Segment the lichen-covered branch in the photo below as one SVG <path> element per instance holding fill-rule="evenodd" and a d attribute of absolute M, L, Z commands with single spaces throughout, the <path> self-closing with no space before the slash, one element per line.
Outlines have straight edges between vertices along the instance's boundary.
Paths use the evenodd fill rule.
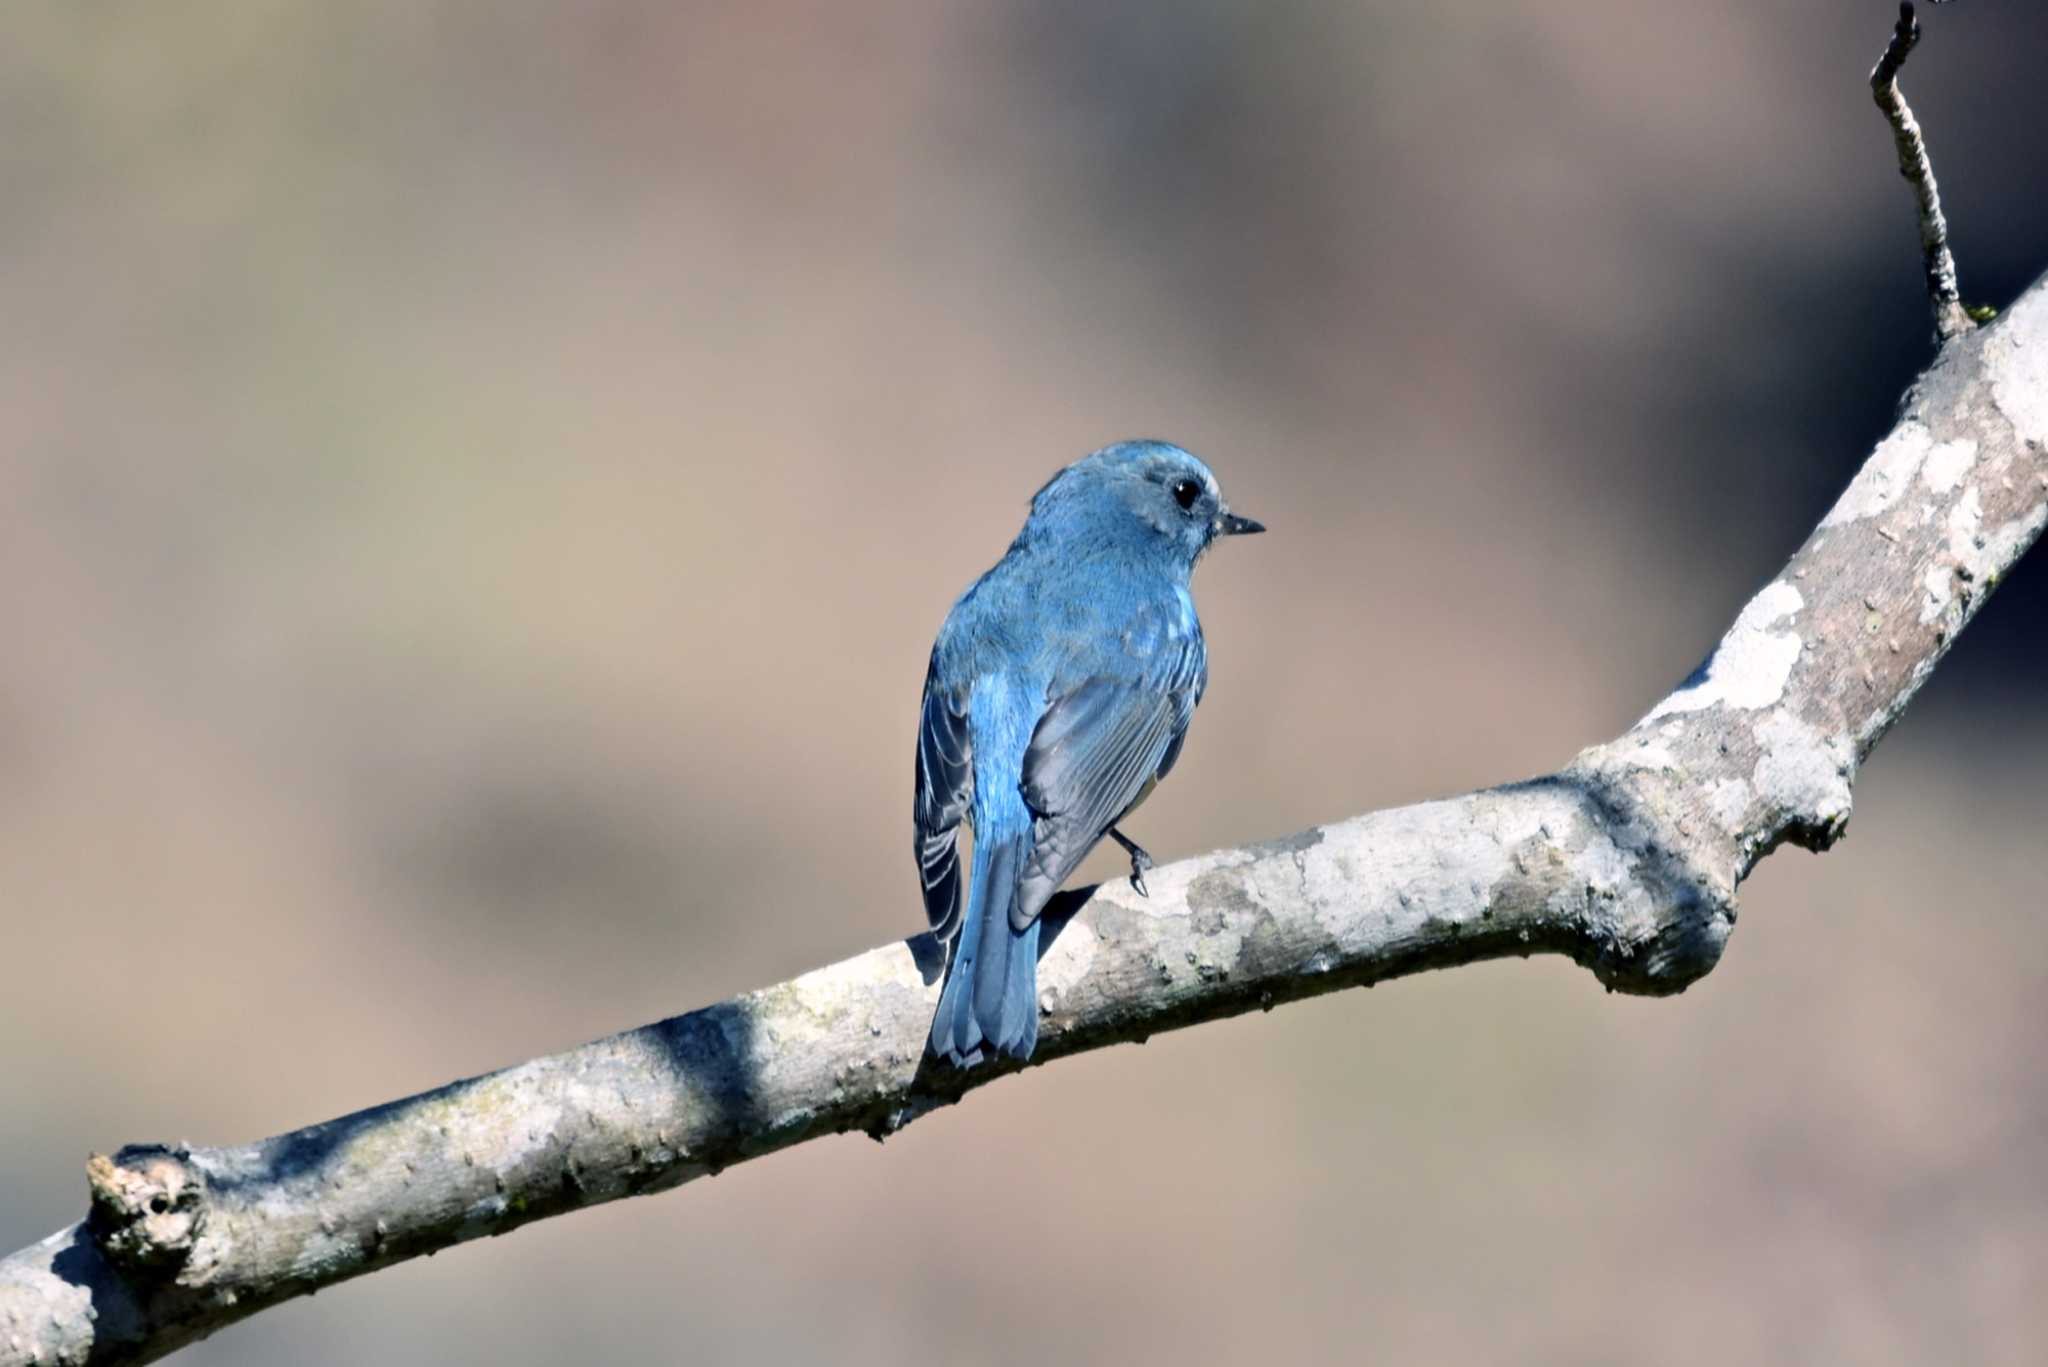
<path fill-rule="evenodd" d="M 1975 325 L 1960 300 L 1956 267 L 1948 243 L 1948 231 L 1932 166 L 1920 128 L 1898 85 L 1898 74 L 1922 35 L 1911 0 L 1901 0 L 1899 18 L 1887 46 L 1871 73 L 1870 82 L 1875 101 L 1892 129 L 1900 172 L 1914 190 L 1926 285 L 1939 341 L 1944 343 Z"/>
<path fill-rule="evenodd" d="M 1856 770 L 2048 517 L 2048 277 L 1997 323 L 1948 345 L 1907 394 L 1899 421 L 1785 570 L 1754 596 L 1702 668 L 1619 739 L 1586 751 L 1554 776 L 1375 814 L 1153 870 L 1149 902 L 1120 882 L 1071 894 L 1053 907 L 1041 971 L 1040 1063 L 1171 1029 L 1429 968 L 1538 952 L 1567 954 L 1617 991 L 1675 993 L 1714 967 L 1735 920 L 1737 883 L 1783 840 L 1822 850 L 1844 829 Z M 89 1163 L 87 1219 L 0 1262 L 0 1365 L 150 1361 L 263 1307 L 439 1248 L 602 1201 L 665 1189 L 807 1139 L 858 1128 L 880 1137 L 1016 1067 L 955 1072 L 923 1058 L 939 965 L 929 944 L 911 940 L 661 1023 L 249 1146 L 191 1150 L 136 1146 Z"/>

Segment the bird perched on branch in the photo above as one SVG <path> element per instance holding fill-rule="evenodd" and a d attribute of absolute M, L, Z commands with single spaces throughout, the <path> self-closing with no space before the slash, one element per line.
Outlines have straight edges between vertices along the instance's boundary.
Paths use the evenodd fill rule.
<path fill-rule="evenodd" d="M 931 1051 L 963 1068 L 981 1060 L 986 1049 L 1028 1059 L 1037 1039 L 1036 967 L 1040 911 L 1105 833 L 1130 855 L 1132 885 L 1143 895 L 1151 857 L 1117 827 L 1174 765 L 1208 676 L 1204 640 L 1188 586 L 1195 564 L 1217 537 L 1264 531 L 1262 524 L 1231 512 L 1211 471 L 1187 451 L 1160 441 L 1130 441 L 1106 447 L 1063 469 L 1035 495 L 1024 527 L 1003 558 L 958 599 L 937 636 L 926 678 L 916 756 L 914 844 L 931 931 L 953 951 L 931 1034 Z M 957 838 L 963 818 L 973 827 L 972 870 L 963 912 Z"/>

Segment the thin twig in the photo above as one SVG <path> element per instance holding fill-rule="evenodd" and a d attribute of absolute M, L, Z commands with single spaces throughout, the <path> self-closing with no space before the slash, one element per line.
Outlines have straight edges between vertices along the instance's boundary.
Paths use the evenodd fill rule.
<path fill-rule="evenodd" d="M 1899 17 L 1888 46 L 1869 77 L 1874 99 L 1893 131 L 1900 172 L 1914 189 L 1927 288 L 1939 341 L 1944 343 L 1970 330 L 1975 324 L 1960 300 L 1955 263 L 1948 244 L 1948 232 L 1934 175 L 1921 130 L 1898 85 L 1898 73 L 1919 40 L 1921 32 L 1911 0 L 1902 0 Z"/>

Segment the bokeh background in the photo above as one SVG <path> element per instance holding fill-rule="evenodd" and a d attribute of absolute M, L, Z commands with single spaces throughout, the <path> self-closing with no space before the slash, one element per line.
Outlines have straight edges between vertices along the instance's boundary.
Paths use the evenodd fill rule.
<path fill-rule="evenodd" d="M 1893 16 L 1888 4 L 1098 3 L 693 5 L 164 0 L 18 6 L 0 60 L 0 606 L 0 1246 L 27 1244 L 81 1212 L 83 1157 L 130 1140 L 241 1142 L 764 985 L 921 928 L 907 833 L 914 706 L 932 631 L 1056 466 L 1116 437 L 1159 434 L 1202 452 L 1271 536 L 1221 549 L 1197 578 L 1215 670 L 1188 752 L 1137 833 L 1164 858 L 1546 770 L 1625 726 L 1690 667 L 1833 499 L 1930 349 L 1909 201 L 1864 83 Z M 819 1142 L 672 1194 L 552 1221 L 274 1310 L 184 1354 L 190 1364 L 1373 1360 L 1445 1363 L 2035 1362 L 2048 1329 L 2048 1080 L 2043 1077 L 2048 718 L 2045 566 L 2024 563 L 1865 772 L 1845 845 L 1765 863 L 1721 970 L 1676 1001 L 1623 1000 L 1555 960 L 1444 972 L 1102 1053 L 1007 1081 L 893 1139 Z M 1935 12 L 1905 79 L 1937 156 L 1968 297 L 2002 304 L 2048 265 L 2048 15 L 1977 0 Z"/>

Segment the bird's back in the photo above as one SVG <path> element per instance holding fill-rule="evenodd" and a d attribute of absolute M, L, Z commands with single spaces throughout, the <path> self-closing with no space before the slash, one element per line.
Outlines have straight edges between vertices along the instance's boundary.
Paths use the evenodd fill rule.
<path fill-rule="evenodd" d="M 1200 651 L 1201 627 L 1184 580 L 1132 559 L 1083 547 L 1064 554 L 1052 548 L 1019 544 L 957 600 L 935 642 L 934 659 L 947 684 L 971 688 L 977 679 L 998 674 L 1021 684 L 1036 682 L 1052 696 L 1093 676 L 1115 677 L 1139 686 L 1149 678 L 1164 682 L 1177 672 L 1181 656 L 1191 646 Z"/>

